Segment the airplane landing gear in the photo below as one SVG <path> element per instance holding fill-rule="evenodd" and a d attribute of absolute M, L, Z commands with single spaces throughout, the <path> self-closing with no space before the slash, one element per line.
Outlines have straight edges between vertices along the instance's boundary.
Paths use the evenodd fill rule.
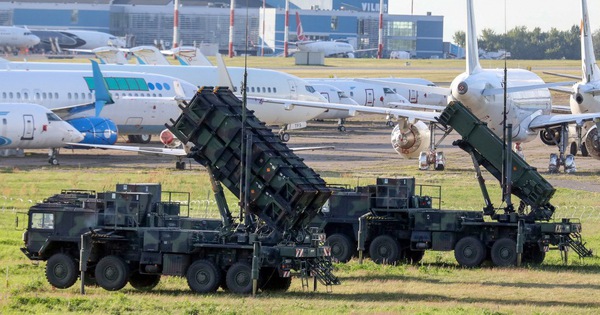
<path fill-rule="evenodd" d="M 346 129 L 344 125 L 345 121 L 345 119 L 340 118 L 338 121 L 338 126 L 337 128 L 339 132 L 346 132 Z"/>
<path fill-rule="evenodd" d="M 563 165 L 565 173 L 572 173 L 576 172 L 576 169 L 574 155 L 570 154 L 565 155 L 568 145 L 568 124 L 562 124 L 560 130 L 560 134 L 557 139 L 557 137 L 554 133 L 548 132 L 552 137 L 552 140 L 557 146 L 559 150 L 559 154 L 551 153 L 548 170 L 551 173 L 558 173 L 561 167 Z"/>
<path fill-rule="evenodd" d="M 419 170 L 429 170 L 430 166 L 433 165 L 435 170 L 439 171 L 443 171 L 445 169 L 445 165 L 446 161 L 443 152 L 430 151 L 428 152 L 422 151 L 424 152 L 420 152 L 419 161 Z"/>
<path fill-rule="evenodd" d="M 48 163 L 55 166 L 59 165 L 59 162 L 57 158 L 59 151 L 59 149 L 57 148 L 54 148 L 50 149 L 48 154 L 49 156 Z"/>

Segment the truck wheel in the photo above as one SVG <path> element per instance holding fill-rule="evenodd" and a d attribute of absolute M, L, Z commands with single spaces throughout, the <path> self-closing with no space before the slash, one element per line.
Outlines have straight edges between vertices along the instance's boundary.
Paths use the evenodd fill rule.
<path fill-rule="evenodd" d="M 536 245 L 532 245 L 534 246 L 525 246 L 524 248 L 522 260 L 523 260 L 523 263 L 535 265 L 538 265 L 542 264 L 545 258 L 546 252 L 542 251 L 540 251 L 538 246 Z"/>
<path fill-rule="evenodd" d="M 388 235 L 380 235 L 373 240 L 369 248 L 369 253 L 371 258 L 375 263 L 380 264 L 394 264 L 399 260 L 400 256 L 400 252 L 399 243 L 395 239 Z"/>
<path fill-rule="evenodd" d="M 405 252 L 405 261 L 406 259 L 407 263 L 414 264 L 418 264 L 422 259 L 424 257 L 425 251 L 418 251 L 407 249 Z"/>
<path fill-rule="evenodd" d="M 495 241 L 491 249 L 491 254 L 492 262 L 497 266 L 501 267 L 516 266 L 517 255 L 516 246 L 516 242 L 509 238 L 502 238 L 496 241 Z"/>
<path fill-rule="evenodd" d="M 226 283 L 229 290 L 234 293 L 241 294 L 248 294 L 252 292 L 252 282 L 251 265 L 245 262 L 237 262 L 231 266 L 227 272 L 226 277 Z"/>
<path fill-rule="evenodd" d="M 153 289 L 160 281 L 161 276 L 152 274 L 142 274 L 138 272 L 140 271 L 135 271 L 130 275 L 129 280 L 129 284 L 134 288 L 141 291 L 148 291 Z"/>
<path fill-rule="evenodd" d="M 337 233 L 327 237 L 327 242 L 331 248 L 331 252 L 332 258 L 336 261 L 344 263 L 350 260 L 354 254 L 354 248 L 350 239 L 346 234 Z"/>
<path fill-rule="evenodd" d="M 126 262 L 120 257 L 111 255 L 102 258 L 98 263 L 95 270 L 95 277 L 99 286 L 109 291 L 115 291 L 119 290 L 125 286 L 129 278 L 129 268 Z"/>
<path fill-rule="evenodd" d="M 471 268 L 479 266 L 482 263 L 486 256 L 486 250 L 484 246 L 480 240 L 476 238 L 471 236 L 467 236 L 459 240 L 456 245 L 454 251 L 456 261 L 462 266 Z"/>
<path fill-rule="evenodd" d="M 75 261 L 69 254 L 58 253 L 51 256 L 46 265 L 46 279 L 53 287 L 61 289 L 65 289 L 71 287 L 77 280 L 78 274 Z"/>
<path fill-rule="evenodd" d="M 217 290 L 221 281 L 221 272 L 211 260 L 202 259 L 194 262 L 187 270 L 186 277 L 190 289 L 198 293 L 211 293 Z"/>
<path fill-rule="evenodd" d="M 263 267 L 260 272 L 261 290 L 266 291 L 281 291 L 279 292 L 287 291 L 291 285 L 292 277 L 281 277 L 278 272 L 276 268 Z"/>

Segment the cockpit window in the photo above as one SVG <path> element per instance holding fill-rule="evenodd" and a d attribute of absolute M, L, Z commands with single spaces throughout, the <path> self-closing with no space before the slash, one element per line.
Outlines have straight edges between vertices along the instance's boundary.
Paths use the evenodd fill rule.
<path fill-rule="evenodd" d="M 390 88 L 384 87 L 383 90 L 385 94 L 394 94 L 395 92 Z"/>
<path fill-rule="evenodd" d="M 308 92 L 313 93 L 317 90 L 314 89 L 314 87 L 307 85 L 305 87 Z"/>
<path fill-rule="evenodd" d="M 52 121 L 61 121 L 61 120 L 56 114 L 52 113 L 47 113 L 47 118 L 49 122 Z"/>
<path fill-rule="evenodd" d="M 338 91 L 338 96 L 340 99 L 344 98 L 348 98 L 348 96 L 342 91 Z"/>

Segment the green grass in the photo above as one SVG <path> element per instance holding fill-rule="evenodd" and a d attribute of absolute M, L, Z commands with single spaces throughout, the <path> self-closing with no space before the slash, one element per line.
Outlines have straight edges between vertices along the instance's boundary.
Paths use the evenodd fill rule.
<path fill-rule="evenodd" d="M 102 314 L 273 314 L 404 313 L 433 314 L 596 314 L 600 308 L 600 259 L 596 257 L 579 260 L 572 253 L 568 265 L 562 265 L 559 252 L 550 252 L 542 266 L 517 269 L 485 266 L 479 269 L 465 269 L 457 267 L 452 252 L 428 252 L 421 265 L 379 266 L 367 260 L 361 265 L 355 259 L 347 264 L 336 265 L 336 273 L 343 282 L 329 293 L 322 287 L 316 292 L 304 292 L 299 280 L 295 278 L 289 293 L 261 294 L 255 298 L 228 294 L 220 291 L 210 296 L 191 293 L 184 278 L 165 277 L 152 292 L 139 292 L 128 286 L 118 292 L 108 292 L 98 288 L 88 288 L 86 295 L 79 295 L 79 283 L 66 290 L 54 290 L 45 280 L 43 263 L 33 264 L 19 251 L 27 209 L 35 202 L 68 188 L 103 190 L 113 190 L 115 183 L 138 182 L 161 182 L 164 190 L 191 191 L 193 214 L 216 216 L 216 208 L 212 199 L 207 174 L 201 170 L 179 172 L 166 169 L 112 168 L 62 168 L 58 170 L 43 168 L 0 168 L 0 314 L 52 314 L 69 313 Z M 415 176 L 418 183 L 441 185 L 445 209 L 481 210 L 483 201 L 471 167 L 462 167 L 465 156 L 461 154 L 447 154 L 447 169 L 443 172 L 417 172 L 413 164 L 401 163 L 344 172 L 321 169 L 317 170 L 330 183 L 357 185 L 371 184 L 376 176 Z M 250 67 L 279 69 L 304 77 L 353 76 L 395 76 L 422 77 L 435 82 L 449 82 L 464 69 L 464 60 L 411 60 L 409 65 L 397 60 L 327 59 L 325 67 L 294 66 L 292 58 L 251 58 L 247 60 Z M 559 189 L 551 201 L 557 208 L 556 218 L 576 216 L 583 222 L 583 235 L 590 248 L 600 249 L 600 219 L 599 194 L 579 190 Z M 534 61 L 508 60 L 509 67 L 530 68 L 540 75 L 542 70 L 578 74 L 581 62 L 568 60 Z M 549 179 L 573 179 L 585 182 L 599 182 L 600 176 L 597 172 L 575 176 L 562 174 L 543 176 Z M 494 180 L 487 176 L 493 201 L 497 202 L 500 191 Z M 484 68 L 502 67 L 502 61 L 481 61 Z M 225 60 L 231 66 L 243 66 L 243 57 Z M 233 209 L 237 203 L 228 192 L 228 199 Z"/>
<path fill-rule="evenodd" d="M 299 280 L 295 278 L 289 293 L 264 293 L 255 298 L 229 294 L 220 291 L 211 295 L 198 295 L 189 291 L 184 278 L 164 277 L 159 286 L 150 292 L 139 292 L 129 286 L 118 292 L 108 292 L 98 288 L 88 288 L 86 295 L 79 295 L 79 283 L 66 290 L 53 289 L 45 280 L 44 263 L 32 264 L 20 251 L 22 229 L 15 227 L 15 218 L 19 217 L 20 225 L 25 221 L 24 213 L 31 203 L 68 188 L 105 190 L 113 188 L 115 183 L 136 182 L 162 182 L 163 189 L 192 192 L 191 200 L 206 200 L 210 189 L 206 172 L 201 170 L 181 172 L 164 169 L 147 170 L 98 168 L 84 169 L 76 168 L 42 169 L 3 169 L 0 195 L 0 314 L 56 314 L 61 313 L 134 314 L 216 314 L 321 313 L 328 314 L 349 313 L 492 314 L 553 313 L 596 313 L 600 305 L 600 261 L 597 257 L 580 260 L 572 256 L 568 266 L 562 265 L 558 252 L 550 252 L 544 264 L 538 267 L 508 268 L 496 268 L 485 266 L 479 269 L 465 269 L 457 267 L 452 252 L 428 252 L 421 265 L 380 266 L 367 261 L 360 265 L 356 259 L 347 264 L 336 265 L 336 273 L 343 282 L 329 293 L 322 287 L 316 292 L 304 292 Z M 481 209 L 482 202 L 476 181 L 463 179 L 473 174 L 470 170 L 450 169 L 445 173 L 419 172 L 407 166 L 389 169 L 380 173 L 329 173 L 325 179 L 329 182 L 355 184 L 360 176 L 360 184 L 372 183 L 375 175 L 398 175 L 417 176 L 419 183 L 442 185 L 446 208 Z M 595 209 L 599 194 L 560 189 L 553 201 L 561 209 L 576 200 L 578 206 Z M 600 233 L 597 216 L 582 219 L 584 226 L 583 234 L 591 248 L 600 248 Z M 195 214 L 204 214 L 206 210 L 201 203 L 193 203 Z M 233 207 L 236 201 L 230 197 L 230 203 Z"/>

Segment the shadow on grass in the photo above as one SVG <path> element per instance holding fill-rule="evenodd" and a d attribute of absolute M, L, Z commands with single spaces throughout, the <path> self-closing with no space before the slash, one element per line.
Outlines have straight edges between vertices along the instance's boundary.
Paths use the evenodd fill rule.
<path fill-rule="evenodd" d="M 260 299 L 280 298 L 306 300 L 333 301 L 364 302 L 421 302 L 425 301 L 429 302 L 448 303 L 463 303 L 514 304 L 525 304 L 540 307 L 544 307 L 563 306 L 581 308 L 600 308 L 600 302 L 577 302 L 557 300 L 544 297 L 539 300 L 521 299 L 501 299 L 482 297 L 455 297 L 437 294 L 374 292 L 365 293 L 361 292 L 351 293 L 335 293 L 336 286 L 333 287 L 333 292 L 327 293 L 323 286 L 319 286 L 319 291 L 295 292 L 259 292 L 256 297 Z M 197 295 L 187 290 L 164 290 L 158 289 L 146 292 L 155 295 L 179 297 L 183 295 L 188 295 L 192 296 Z M 231 297 L 242 297 L 247 298 L 251 295 L 239 295 L 223 291 L 219 291 L 211 295 L 202 295 L 200 296 Z M 131 290 L 126 293 L 142 293 L 139 291 Z M 471 283 L 466 282 L 461 284 L 467 285 Z M 406 276 L 402 280 L 409 280 Z M 483 283 L 472 283 L 480 285 Z M 424 279 L 414 278 L 420 280 Z"/>

